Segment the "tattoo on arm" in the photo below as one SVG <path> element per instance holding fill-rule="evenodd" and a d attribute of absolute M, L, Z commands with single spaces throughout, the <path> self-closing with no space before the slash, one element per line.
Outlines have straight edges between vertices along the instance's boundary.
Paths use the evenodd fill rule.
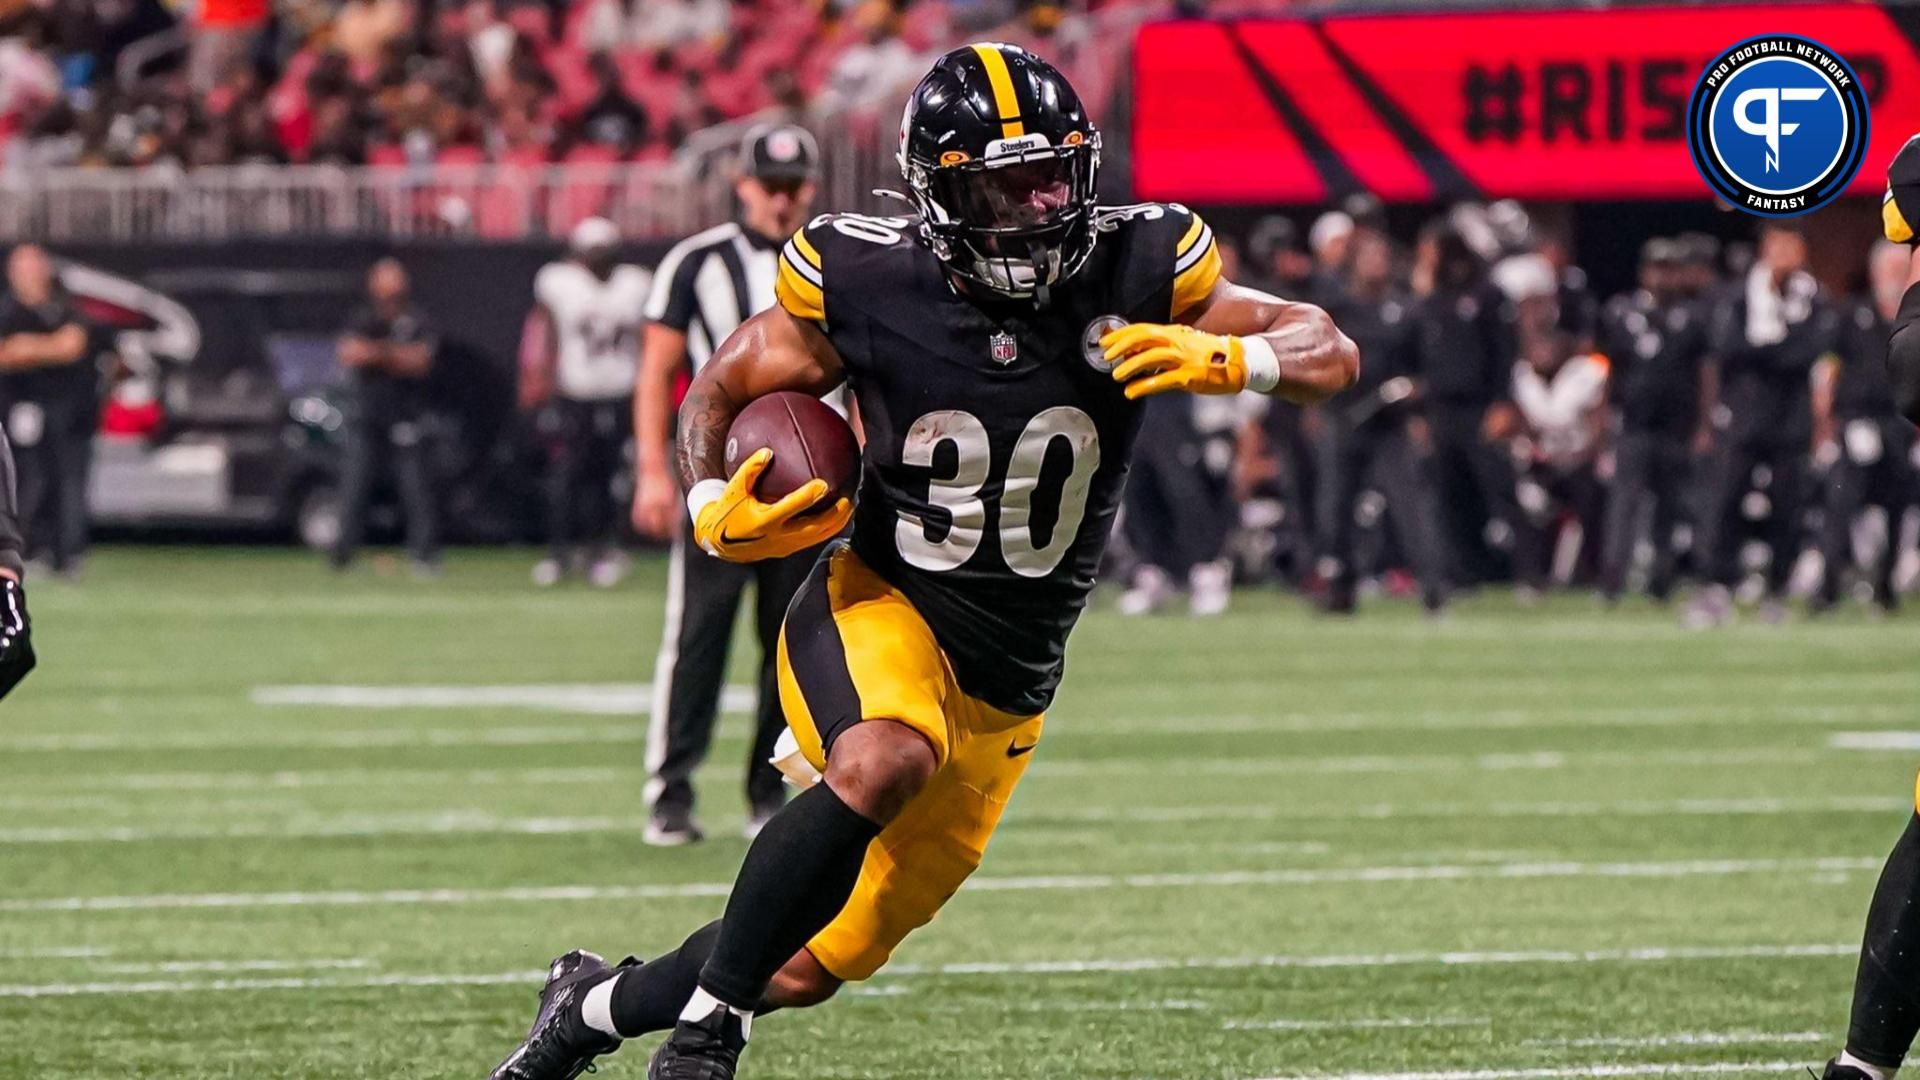
<path fill-rule="evenodd" d="M 725 479 L 724 449 L 728 430 L 739 408 L 717 381 L 695 380 L 680 409 L 677 448 L 677 466 L 683 487 L 689 488 L 703 479 Z"/>

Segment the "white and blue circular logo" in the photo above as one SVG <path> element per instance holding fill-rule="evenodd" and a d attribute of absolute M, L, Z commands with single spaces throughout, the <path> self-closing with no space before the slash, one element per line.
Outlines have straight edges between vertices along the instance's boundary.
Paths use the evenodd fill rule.
<path fill-rule="evenodd" d="M 1815 210 L 1842 194 L 1860 169 L 1868 142 L 1869 116 L 1864 89 L 1845 59 L 1818 42 L 1798 35 L 1778 34 L 1749 38 L 1730 47 L 1709 63 L 1693 91 L 1688 114 L 1689 143 L 1694 165 L 1713 190 L 1733 206 L 1755 215 L 1785 217 Z"/>

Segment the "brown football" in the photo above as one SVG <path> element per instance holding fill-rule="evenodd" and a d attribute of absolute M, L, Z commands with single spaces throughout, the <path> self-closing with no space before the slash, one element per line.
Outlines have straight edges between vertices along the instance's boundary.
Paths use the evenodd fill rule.
<path fill-rule="evenodd" d="M 773 450 L 773 460 L 757 482 L 756 495 L 763 501 L 774 502 L 816 478 L 826 481 L 830 492 L 820 505 L 829 505 L 841 496 L 852 498 L 859 483 L 860 451 L 850 425 L 835 410 L 817 398 L 801 392 L 776 392 L 755 399 L 736 416 L 729 430 L 724 461 L 729 474 L 761 447 Z"/>

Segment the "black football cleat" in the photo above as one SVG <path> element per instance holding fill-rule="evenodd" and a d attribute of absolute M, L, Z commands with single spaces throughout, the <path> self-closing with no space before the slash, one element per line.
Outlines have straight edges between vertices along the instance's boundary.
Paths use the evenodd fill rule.
<path fill-rule="evenodd" d="M 1840 1064 L 1836 1058 L 1828 1062 L 1819 1080 L 1870 1080 L 1867 1073 L 1854 1066 Z"/>
<path fill-rule="evenodd" d="M 588 1027 L 580 1015 L 579 1002 L 585 991 L 614 974 L 602 957 L 590 951 L 575 950 L 553 960 L 540 996 L 540 1008 L 525 1040 L 489 1075 L 488 1080 L 570 1080 L 593 1068 L 594 1057 L 618 1050 L 622 1040 Z M 631 956 L 620 964 L 622 969 L 639 963 Z"/>
<path fill-rule="evenodd" d="M 734 1080 L 739 1055 L 746 1045 L 746 1031 L 740 1017 L 722 1007 L 700 1021 L 679 1020 L 670 1036 L 656 1051 L 649 1064 L 647 1080 Z"/>

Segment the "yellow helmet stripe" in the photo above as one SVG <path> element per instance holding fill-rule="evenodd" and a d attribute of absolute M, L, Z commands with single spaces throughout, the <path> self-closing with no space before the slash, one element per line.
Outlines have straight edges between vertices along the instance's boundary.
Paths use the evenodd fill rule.
<path fill-rule="evenodd" d="M 1002 125 L 1002 137 L 1011 138 L 1025 134 L 1024 124 L 1020 118 L 1020 111 L 1009 67 L 999 47 L 993 44 L 973 44 L 971 47 L 979 57 L 986 71 Z"/>

